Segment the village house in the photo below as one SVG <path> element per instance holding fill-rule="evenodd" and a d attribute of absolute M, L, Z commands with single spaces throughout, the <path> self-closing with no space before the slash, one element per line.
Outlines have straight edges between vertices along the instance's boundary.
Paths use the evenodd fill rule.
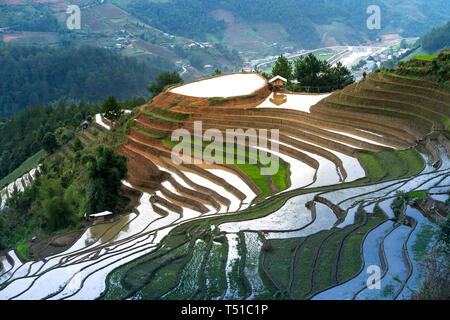
<path fill-rule="evenodd" d="M 269 85 L 272 91 L 274 91 L 274 92 L 278 91 L 287 84 L 287 79 L 278 75 L 278 76 L 275 77 L 269 80 Z"/>

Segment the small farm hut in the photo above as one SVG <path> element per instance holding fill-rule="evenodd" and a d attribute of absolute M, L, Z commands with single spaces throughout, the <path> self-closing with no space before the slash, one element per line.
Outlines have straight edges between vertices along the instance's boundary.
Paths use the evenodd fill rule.
<path fill-rule="evenodd" d="M 80 126 L 84 130 L 88 129 L 90 125 L 90 122 L 88 121 L 83 121 Z"/>
<path fill-rule="evenodd" d="M 284 78 L 278 75 L 270 80 L 269 79 L 269 83 L 273 91 L 278 91 L 287 84 L 287 79 Z"/>
<path fill-rule="evenodd" d="M 92 213 L 89 217 L 94 220 L 95 223 L 107 222 L 110 221 L 113 215 L 113 213 L 109 211 L 104 211 L 104 212 L 93 214 Z"/>

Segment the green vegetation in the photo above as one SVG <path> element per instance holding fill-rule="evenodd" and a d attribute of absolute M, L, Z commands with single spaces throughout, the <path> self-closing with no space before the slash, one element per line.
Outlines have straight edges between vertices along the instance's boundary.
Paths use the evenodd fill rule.
<path fill-rule="evenodd" d="M 416 191 L 410 192 L 406 194 L 408 198 L 416 198 L 420 199 L 422 198 L 426 198 L 428 193 L 426 190 L 420 190 Z"/>
<path fill-rule="evenodd" d="M 277 36 L 284 36 L 286 42 L 297 43 L 300 47 L 317 48 L 323 45 L 323 33 L 341 43 L 363 42 L 369 39 L 374 41 L 381 31 L 365 29 L 367 17 L 365 13 L 370 4 L 366 1 L 350 0 L 343 2 L 323 1 L 319 4 L 305 0 L 286 0 L 281 3 L 262 0 L 245 1 L 233 0 L 215 3 L 205 0 L 192 1 L 188 0 L 157 1 L 137 0 L 123 3 L 123 7 L 146 23 L 166 32 L 190 38 L 200 39 L 204 41 L 209 39 L 226 40 L 229 35 L 226 28 L 228 24 L 219 16 L 215 19 L 211 13 L 218 9 L 229 11 L 234 21 L 238 20 L 248 32 L 247 37 L 239 38 L 242 42 L 264 37 L 266 28 L 275 28 Z M 405 37 L 421 34 L 432 27 L 447 22 L 450 10 L 437 3 L 431 3 L 425 8 L 418 2 L 400 1 L 394 6 L 387 0 L 382 0 L 376 3 L 382 10 L 385 23 L 383 27 L 383 33 L 394 33 L 401 29 L 405 30 L 400 34 Z M 411 16 L 419 17 L 412 22 L 408 19 L 399 19 L 407 10 Z M 265 42 L 278 40 L 274 37 L 268 37 Z M 362 26 L 358 32 L 354 31 L 355 26 Z"/>
<path fill-rule="evenodd" d="M 40 162 L 47 157 L 48 154 L 43 150 L 40 150 L 40 151 L 33 155 L 22 163 L 19 167 L 9 174 L 0 180 L 0 188 L 2 188 L 8 184 L 16 180 L 20 177 L 22 176 L 26 173 L 37 167 Z"/>
<path fill-rule="evenodd" d="M 422 45 L 425 50 L 431 53 L 433 53 L 443 49 L 450 48 L 450 41 L 449 37 L 450 31 L 450 21 L 443 26 L 435 28 L 424 36 L 422 38 Z"/>
<path fill-rule="evenodd" d="M 61 232 L 77 230 L 85 227 L 87 223 L 83 218 L 86 212 L 90 213 L 108 210 L 118 213 L 124 211 L 129 200 L 118 195 L 118 187 L 126 172 L 126 165 L 123 156 L 114 155 L 114 149 L 122 142 L 125 135 L 124 128 L 129 117 L 124 115 L 108 133 L 94 123 L 86 132 L 80 129 L 78 120 L 73 120 L 73 113 L 90 109 L 83 109 L 86 105 L 74 106 L 69 109 L 62 105 L 56 109 L 44 108 L 32 108 L 23 112 L 27 117 L 20 115 L 7 122 L 4 126 L 12 126 L 23 118 L 27 119 L 29 114 L 34 114 L 51 119 L 60 119 L 55 126 L 67 123 L 67 127 L 59 127 L 55 134 L 59 145 L 66 141 L 62 150 L 70 144 L 77 145 L 74 141 L 83 140 L 82 149 L 74 152 L 70 148 L 68 153 L 57 152 L 45 159 L 31 186 L 25 189 L 23 193 L 15 191 L 6 202 L 6 206 L 0 212 L 0 250 L 13 247 L 34 237 L 45 237 Z M 35 132 L 31 130 L 24 133 L 23 140 L 27 141 Z M 108 143 L 111 147 L 98 146 L 99 142 Z M 40 126 L 40 118 L 36 116 L 37 124 L 32 125 Z M 46 152 L 42 151 L 40 155 L 45 158 Z M 83 164 L 89 164 L 86 168 Z M 100 108 L 94 105 L 95 109 Z"/>
<path fill-rule="evenodd" d="M 208 279 L 209 285 L 204 284 L 204 292 L 200 287 L 199 294 L 199 298 L 203 297 L 206 301 L 207 300 L 213 299 L 221 296 L 225 291 L 227 286 L 226 283 L 225 267 L 227 258 L 227 244 L 225 240 L 224 243 L 219 243 L 215 242 L 211 244 L 211 248 L 208 255 L 204 257 L 206 259 L 202 274 L 204 279 Z M 226 239 L 223 236 L 222 240 Z"/>
<path fill-rule="evenodd" d="M 423 257 L 424 265 L 424 270 L 427 270 L 426 278 L 421 287 L 411 298 L 415 300 L 447 300 L 450 295 L 450 290 L 448 284 L 448 276 L 450 272 L 450 253 L 449 249 L 450 245 L 450 219 L 446 218 L 441 224 L 438 233 L 438 240 L 430 254 Z M 430 230 L 425 229 L 418 238 L 418 243 L 414 245 L 413 250 L 418 250 L 420 253 L 424 243 L 431 238 Z"/>
<path fill-rule="evenodd" d="M 84 103 L 68 105 L 60 102 L 58 105 L 46 107 L 32 107 L 25 110 L 9 120 L 0 121 L 0 189 L 32 169 L 37 167 L 38 163 L 48 155 L 44 149 L 44 138 L 47 134 L 55 137 L 57 146 L 53 143 L 56 142 L 51 138 L 50 148 L 47 150 L 52 152 L 66 145 L 76 136 L 83 131 L 80 126 L 84 119 L 91 123 L 91 127 L 95 127 L 94 119 L 94 115 L 100 111 L 100 107 L 96 104 L 88 104 Z M 121 109 L 131 109 L 144 103 L 146 99 L 140 98 L 135 99 L 118 102 Z M 94 129 L 85 131 L 76 138 L 83 139 L 87 137 L 89 141 L 98 139 L 98 129 Z M 73 146 L 67 146 L 67 148 L 70 152 Z M 73 152 L 81 151 L 77 149 Z"/>
<path fill-rule="evenodd" d="M 57 31 L 61 28 L 58 21 L 49 7 L 44 4 L 34 3 L 27 3 L 19 6 L 8 4 L 0 4 L 0 26 L 5 27 L 12 27 L 18 31 L 28 31 L 39 32 Z"/>
<path fill-rule="evenodd" d="M 424 168 L 425 164 L 423 159 L 415 149 L 408 149 L 406 150 L 385 150 L 378 153 L 372 153 L 364 151 L 358 151 L 358 157 L 361 161 L 363 166 L 366 170 L 367 176 L 371 181 L 390 180 L 413 175 L 419 173 Z"/>
<path fill-rule="evenodd" d="M 354 82 L 351 72 L 339 62 L 334 68 L 326 61 L 320 61 L 312 54 L 310 54 L 304 58 L 303 56 L 294 61 L 294 76 L 299 83 L 299 87 L 317 87 L 319 92 L 327 92 L 339 89 L 341 89 Z"/>
<path fill-rule="evenodd" d="M 58 147 L 58 145 L 55 134 L 51 132 L 47 132 L 44 137 L 42 141 L 42 146 L 45 151 L 50 154 L 52 154 Z"/>
<path fill-rule="evenodd" d="M 362 265 L 360 250 L 364 236 L 386 219 L 382 211 L 376 208 L 373 215 L 369 215 L 360 208 L 355 217 L 355 223 L 342 229 L 335 228 L 314 234 L 305 238 L 297 238 L 273 240 L 269 241 L 271 250 L 262 251 L 265 258 L 265 269 L 271 279 L 284 291 L 288 291 L 290 296 L 295 299 L 309 298 L 314 294 L 332 285 L 344 282 L 359 272 Z M 334 276 L 336 273 L 337 281 Z"/>
<path fill-rule="evenodd" d="M 161 74 L 160 74 L 154 83 L 149 87 L 146 89 L 152 94 L 153 98 L 162 92 L 168 87 L 177 84 L 183 83 L 183 81 L 179 74 L 176 72 L 171 73 L 169 72 L 165 72 Z"/>
<path fill-rule="evenodd" d="M 151 112 L 152 115 L 157 117 L 159 116 L 163 116 L 165 120 L 166 119 L 171 120 L 176 122 L 180 121 L 184 121 L 188 119 L 189 118 L 189 114 L 180 112 L 175 112 L 168 109 L 157 107 L 152 107 Z"/>
<path fill-rule="evenodd" d="M 116 206 L 118 199 L 118 191 L 122 183 L 121 182 L 125 177 L 127 173 L 126 158 L 122 155 L 116 155 L 111 147 L 101 145 L 96 148 L 96 158 L 91 155 L 86 155 L 81 158 L 81 162 L 84 164 L 88 164 L 88 183 L 86 209 L 88 215 L 105 211 L 113 211 Z"/>
<path fill-rule="evenodd" d="M 0 177 L 4 177 L 19 167 L 30 157 L 40 152 L 38 156 L 29 160 L 25 167 L 29 168 L 43 158 L 45 151 L 39 152 L 43 147 L 43 142 L 44 136 L 48 133 L 54 134 L 59 145 L 63 145 L 71 140 L 83 120 L 92 120 L 93 115 L 97 113 L 99 109 L 98 105 L 81 103 L 68 106 L 62 103 L 54 107 L 32 107 L 25 110 L 13 118 L 0 124 Z M 6 180 L 2 180 L 2 182 L 7 182 Z M 5 185 L 2 183 L 0 187 Z"/>
<path fill-rule="evenodd" d="M 101 109 L 101 113 L 103 114 L 105 118 L 111 121 L 116 121 L 122 116 L 123 112 L 121 107 L 119 103 L 115 97 L 113 96 L 108 96 L 110 97 L 106 98 L 102 105 Z"/>
<path fill-rule="evenodd" d="M 328 92 L 343 88 L 354 82 L 351 72 L 339 62 L 335 67 L 325 60 L 321 60 L 311 53 L 305 57 L 303 55 L 292 62 L 294 63 L 289 62 L 285 57 L 280 56 L 276 62 L 272 70 L 272 75 L 268 75 L 264 74 L 265 77 L 270 77 L 280 75 L 288 80 L 288 84 L 287 88 L 292 91 L 324 92 Z M 298 81 L 296 84 L 289 82 L 294 79 Z"/>
<path fill-rule="evenodd" d="M 437 55 L 418 55 L 414 57 L 418 60 L 431 61 L 437 57 Z"/>
<path fill-rule="evenodd" d="M 288 186 L 290 179 L 289 163 L 278 157 L 279 165 L 278 172 L 271 176 L 263 175 L 261 173 L 261 168 L 263 165 L 260 160 L 259 155 L 250 154 L 247 147 L 244 154 L 240 153 L 236 145 L 232 153 L 234 156 L 234 164 L 242 170 L 263 192 L 257 198 L 263 199 L 267 196 L 275 193 L 275 191 L 271 189 L 272 181 L 278 188 L 277 192 L 285 190 Z M 224 146 L 222 147 L 218 146 L 217 149 L 222 151 L 223 154 L 221 159 L 222 163 L 226 163 L 226 153 L 231 151 Z M 236 159 L 238 155 L 245 156 L 245 163 L 239 163 Z M 168 140 L 164 140 L 165 143 L 173 147 L 177 145 L 177 142 Z M 191 142 L 191 148 L 190 152 L 194 152 L 195 141 L 183 141 L 183 143 L 187 143 Z M 202 152 L 204 152 L 205 148 L 211 143 L 203 142 L 202 147 L 203 147 Z M 256 160 L 256 164 L 250 163 L 249 159 Z M 217 159 L 215 153 L 211 155 L 213 159 Z M 271 165 L 265 165 L 265 167 L 269 167 Z M 183 148 L 181 149 L 185 150 L 187 149 Z"/>
<path fill-rule="evenodd" d="M 280 76 L 290 81 L 292 77 L 292 65 L 290 61 L 288 59 L 281 55 L 277 60 L 274 65 L 272 69 L 272 77 L 279 76 Z"/>
<path fill-rule="evenodd" d="M 101 299 L 107 300 L 114 299 L 125 299 L 132 296 L 143 299 L 156 299 L 167 293 L 177 285 L 177 280 L 183 268 L 192 256 L 193 248 L 196 238 L 190 241 L 183 235 L 181 236 L 165 237 L 159 249 L 152 252 L 118 268 L 108 275 L 106 282 L 107 286 L 105 291 L 102 295 Z"/>
<path fill-rule="evenodd" d="M 38 105 L 46 105 L 55 101 L 88 101 L 99 103 L 109 96 L 113 94 L 119 99 L 124 99 L 129 97 L 147 95 L 146 86 L 155 79 L 155 75 L 161 72 L 163 68 L 171 68 L 162 62 L 156 67 L 140 62 L 133 58 L 126 58 L 105 49 L 91 47 L 69 48 L 62 48 L 11 46 L 1 46 L 0 51 L 0 96 L 0 117 L 11 117 L 27 107 Z"/>
<path fill-rule="evenodd" d="M 226 98 L 222 97 L 210 97 L 212 98 L 208 98 L 208 101 L 209 105 L 213 106 L 222 105 L 225 103 L 229 102 L 234 101 L 238 98 L 234 97 L 230 97 Z"/>
<path fill-rule="evenodd" d="M 450 63 L 450 51 L 448 50 L 441 51 L 434 59 L 432 55 L 422 55 L 418 57 L 407 62 L 405 61 L 399 63 L 397 69 L 387 69 L 385 72 L 408 79 L 415 80 L 438 83 L 442 86 L 449 87 Z"/>
<path fill-rule="evenodd" d="M 29 260 L 28 257 L 28 250 L 30 246 L 30 243 L 22 243 L 18 245 L 17 245 L 16 249 L 20 256 L 21 257 L 25 260 Z"/>
<path fill-rule="evenodd" d="M 355 223 L 360 223 L 361 226 L 350 233 L 348 237 L 344 240 L 341 251 L 341 254 L 339 258 L 338 267 L 337 278 L 340 283 L 348 280 L 357 274 L 361 269 L 363 262 L 360 249 L 364 238 L 370 231 L 382 222 L 386 220 L 386 216 L 379 208 L 374 210 L 374 214 L 372 215 L 367 214 L 364 210 L 358 210 L 357 214 L 355 217 Z"/>

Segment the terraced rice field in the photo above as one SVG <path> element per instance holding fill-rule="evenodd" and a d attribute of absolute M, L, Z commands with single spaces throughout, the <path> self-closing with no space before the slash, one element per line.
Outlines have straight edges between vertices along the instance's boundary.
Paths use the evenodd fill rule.
<path fill-rule="evenodd" d="M 450 92 L 429 83 L 402 79 L 387 73 L 375 73 L 363 81 L 329 95 L 302 95 L 290 93 L 271 93 L 265 81 L 254 74 L 239 74 L 213 78 L 169 89 L 142 106 L 129 127 L 127 143 L 119 147 L 118 152 L 127 156 L 128 177 L 124 184 L 144 192 L 135 212 L 110 224 L 99 224 L 89 228 L 69 250 L 40 261 L 20 262 L 13 250 L 3 259 L 0 274 L 0 299 L 334 299 L 406 299 L 419 287 L 423 274 L 419 261 L 436 240 L 426 236 L 437 220 L 445 218 L 446 213 L 425 217 L 422 211 L 406 205 L 401 215 L 394 213 L 391 206 L 400 191 L 407 193 L 425 189 L 433 199 L 444 202 L 448 199 L 450 168 L 448 141 L 450 106 Z M 262 157 L 251 155 L 246 138 L 240 141 L 245 151 L 239 155 L 255 164 L 196 162 L 193 154 L 183 157 L 188 163 L 174 163 L 171 152 L 177 142 L 170 140 L 173 130 L 184 129 L 193 133 L 196 121 L 202 121 L 201 135 L 213 128 L 223 133 L 228 129 L 279 129 L 279 140 L 266 137 L 267 147 L 260 147 L 280 163 L 278 172 L 272 175 L 261 175 Z M 382 275 L 380 289 L 371 290 L 366 287 L 369 266 L 378 267 Z M 213 140 L 196 142 L 194 135 L 184 151 L 200 150 L 202 157 L 220 159 L 203 148 Z M 219 148 L 237 156 L 239 151 L 221 144 Z M 99 116 L 96 121 L 107 130 L 112 126 Z"/>
<path fill-rule="evenodd" d="M 6 204 L 7 199 L 16 191 L 19 192 L 23 192 L 25 188 L 31 185 L 35 178 L 36 171 L 39 170 L 39 166 L 38 168 L 33 169 L 26 173 L 22 176 L 17 179 L 1 190 L 0 191 L 1 200 L 0 203 L 0 208 L 3 209 Z"/>

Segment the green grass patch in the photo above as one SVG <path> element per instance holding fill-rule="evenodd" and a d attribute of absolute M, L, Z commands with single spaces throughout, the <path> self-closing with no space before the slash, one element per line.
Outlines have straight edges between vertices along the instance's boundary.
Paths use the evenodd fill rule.
<path fill-rule="evenodd" d="M 303 241 L 303 238 L 292 238 L 288 239 L 274 240 L 269 240 L 270 245 L 272 249 L 271 251 L 264 251 L 262 253 L 265 257 L 265 266 L 267 270 L 271 276 L 284 290 L 287 290 L 289 284 L 291 271 L 291 266 L 292 258 L 294 253 L 294 249 Z"/>
<path fill-rule="evenodd" d="M 149 137 L 157 139 L 165 139 L 169 136 L 169 132 L 165 132 L 153 130 L 143 129 L 139 127 L 135 126 L 133 129 Z"/>
<path fill-rule="evenodd" d="M 364 168 L 365 168 L 367 177 L 369 177 L 372 181 L 376 181 L 380 180 L 386 175 L 386 171 L 385 170 L 380 164 L 377 160 L 375 156 L 372 154 L 364 151 L 360 151 L 359 153 L 358 151 L 358 157 L 361 161 Z"/>
<path fill-rule="evenodd" d="M 418 55 L 414 57 L 414 59 L 419 60 L 430 61 L 434 60 L 437 56 L 438 55 Z"/>
<path fill-rule="evenodd" d="M 223 98 L 225 97 L 211 97 L 213 98 L 209 98 L 208 101 L 209 105 L 212 106 L 222 105 L 228 102 L 236 101 L 237 98 L 235 97 Z"/>
<path fill-rule="evenodd" d="M 274 193 L 269 189 L 272 181 L 277 185 L 281 192 L 287 188 L 290 170 L 289 167 L 289 163 L 280 158 L 277 158 L 279 162 L 279 167 L 277 172 L 273 176 L 261 175 L 261 169 L 262 165 L 258 154 L 256 155 L 249 153 L 248 149 L 244 151 L 240 149 L 239 151 L 236 145 L 233 151 L 234 157 L 234 164 L 242 170 L 263 192 L 257 197 L 262 198 Z M 212 158 L 219 162 L 226 163 L 226 153 L 231 151 L 224 146 L 216 148 L 223 152 L 222 158 L 218 158 L 213 153 Z M 179 142 L 168 140 L 164 140 L 165 143 L 173 147 L 177 145 Z M 244 156 L 246 163 L 238 163 L 236 155 Z M 191 152 L 194 153 L 194 146 L 199 144 L 194 141 L 184 141 L 187 143 L 191 142 Z M 202 142 L 201 146 L 204 148 L 208 146 L 211 142 Z M 256 161 L 257 164 L 250 163 L 250 159 Z M 186 151 L 186 148 L 182 149 Z M 269 168 L 269 165 L 265 166 Z"/>
<path fill-rule="evenodd" d="M 323 239 L 329 235 L 329 231 L 322 231 L 308 237 L 305 242 L 298 251 L 295 261 L 295 268 L 293 285 L 291 290 L 294 298 L 299 299 L 305 298 L 305 295 L 310 291 L 311 281 L 311 277 L 313 270 L 313 265 L 315 256 L 317 252 L 319 246 Z"/>
<path fill-rule="evenodd" d="M 417 174 L 425 167 L 425 161 L 415 149 L 399 150 L 393 150 L 387 149 L 377 153 L 365 151 L 358 151 L 357 155 L 366 171 L 368 176 L 373 182 L 382 180 L 387 180 L 410 176 Z"/>
<path fill-rule="evenodd" d="M 361 254 L 361 249 L 362 242 L 366 234 L 367 234 L 375 227 L 386 219 L 384 213 L 380 210 L 376 209 L 373 214 L 368 215 L 364 210 L 359 210 L 355 219 L 360 219 L 367 218 L 367 222 L 348 236 L 342 245 L 341 254 L 339 258 L 337 276 L 339 283 L 346 281 L 355 276 L 360 271 L 363 261 Z"/>
<path fill-rule="evenodd" d="M 18 245 L 17 245 L 16 249 L 20 256 L 25 260 L 30 260 L 28 256 L 28 250 L 31 245 L 30 243 L 22 243 Z"/>
<path fill-rule="evenodd" d="M 427 197 L 427 193 L 428 194 L 426 190 L 419 190 L 417 191 L 413 191 L 406 194 L 407 197 L 412 198 L 418 198 L 422 199 Z"/>

